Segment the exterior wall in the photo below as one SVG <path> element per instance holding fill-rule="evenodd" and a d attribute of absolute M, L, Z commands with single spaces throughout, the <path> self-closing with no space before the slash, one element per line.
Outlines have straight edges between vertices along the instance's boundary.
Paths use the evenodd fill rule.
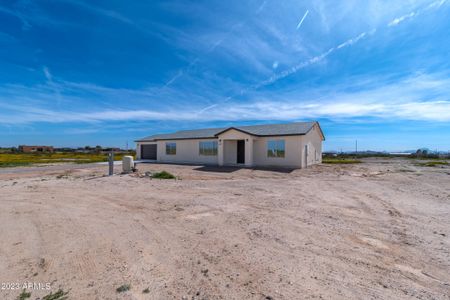
<path fill-rule="evenodd" d="M 223 162 L 225 165 L 236 164 L 237 162 L 237 140 L 222 140 L 223 146 L 223 151 L 224 157 Z"/>
<path fill-rule="evenodd" d="M 301 137 L 302 161 L 302 168 L 308 166 L 320 163 L 322 162 L 322 138 L 319 127 L 315 125 L 312 130 L 305 135 Z M 307 144 L 308 154 L 306 157 L 305 149 L 305 145 Z"/>
<path fill-rule="evenodd" d="M 187 139 L 185 140 L 173 140 L 157 141 L 157 161 L 164 162 L 170 162 L 208 164 L 218 164 L 218 156 L 207 156 L 199 154 L 199 142 L 204 141 L 217 141 L 217 139 Z M 166 155 L 166 143 L 176 143 L 176 155 Z"/>
<path fill-rule="evenodd" d="M 302 168 L 301 157 L 301 136 L 275 136 L 273 137 L 260 137 L 255 139 L 253 147 L 254 149 L 254 166 L 279 166 L 297 168 Z M 285 140 L 285 157 L 268 157 L 267 152 L 267 142 L 271 140 Z"/>
<path fill-rule="evenodd" d="M 254 157 L 254 140 L 256 140 L 252 137 L 249 137 L 251 138 L 245 140 L 245 164 L 248 168 L 249 167 L 255 166 Z"/>

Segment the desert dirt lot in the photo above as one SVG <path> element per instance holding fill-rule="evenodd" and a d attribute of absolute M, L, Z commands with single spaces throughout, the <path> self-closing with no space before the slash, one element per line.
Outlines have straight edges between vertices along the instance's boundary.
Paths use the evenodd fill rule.
<path fill-rule="evenodd" d="M 69 299 L 366 299 L 450 299 L 450 168 L 417 166 L 414 161 L 406 159 L 373 159 L 351 165 L 319 165 L 308 169 L 289 172 L 242 169 L 218 169 L 205 167 L 152 164 L 138 164 L 139 172 L 166 170 L 180 177 L 176 180 L 161 180 L 131 175 L 104 177 L 106 166 L 67 170 L 50 170 L 0 174 L 0 283 L 26 282 L 51 283 L 51 291 L 69 291 Z M 0 299 L 15 299 L 21 290 L 2 289 Z M 48 294 L 49 290 L 31 290 L 31 300 Z M 120 293 L 115 290 L 123 284 L 130 284 L 130 290 Z"/>

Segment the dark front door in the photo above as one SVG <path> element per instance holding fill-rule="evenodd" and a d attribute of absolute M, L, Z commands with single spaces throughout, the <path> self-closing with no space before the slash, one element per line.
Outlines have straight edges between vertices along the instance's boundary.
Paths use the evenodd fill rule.
<path fill-rule="evenodd" d="M 238 140 L 237 143 L 237 163 L 240 164 L 245 164 L 245 141 L 243 140 Z"/>
<path fill-rule="evenodd" d="M 143 159 L 156 160 L 157 158 L 157 146 L 156 144 L 153 144 L 149 145 L 141 145 L 141 158 Z"/>

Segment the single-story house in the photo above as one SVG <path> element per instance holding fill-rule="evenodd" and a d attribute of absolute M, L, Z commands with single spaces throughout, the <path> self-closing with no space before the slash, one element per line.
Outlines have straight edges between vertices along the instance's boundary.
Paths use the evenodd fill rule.
<path fill-rule="evenodd" d="M 270 167 L 277 166 L 295 168 L 304 168 L 310 165 L 321 163 L 322 159 L 322 142 L 325 138 L 318 122 L 298 122 L 294 123 L 228 127 L 224 128 L 214 128 L 178 131 L 174 133 L 153 135 L 137 140 L 137 146 L 136 155 L 139 160 L 153 160 L 157 162 L 220 165 L 221 166 L 228 165 L 232 166 L 241 165 L 249 167 Z"/>
<path fill-rule="evenodd" d="M 18 148 L 19 152 L 27 153 L 40 152 L 50 152 L 50 153 L 54 152 L 54 150 L 53 146 L 33 146 L 23 145 L 19 145 Z"/>

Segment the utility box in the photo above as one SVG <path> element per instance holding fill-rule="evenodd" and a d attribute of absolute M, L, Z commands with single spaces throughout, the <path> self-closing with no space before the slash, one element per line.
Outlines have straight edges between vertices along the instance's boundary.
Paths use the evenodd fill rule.
<path fill-rule="evenodd" d="M 134 165 L 134 161 L 132 156 L 124 156 L 122 160 L 122 164 L 123 172 L 125 173 L 129 173 L 133 171 Z"/>

